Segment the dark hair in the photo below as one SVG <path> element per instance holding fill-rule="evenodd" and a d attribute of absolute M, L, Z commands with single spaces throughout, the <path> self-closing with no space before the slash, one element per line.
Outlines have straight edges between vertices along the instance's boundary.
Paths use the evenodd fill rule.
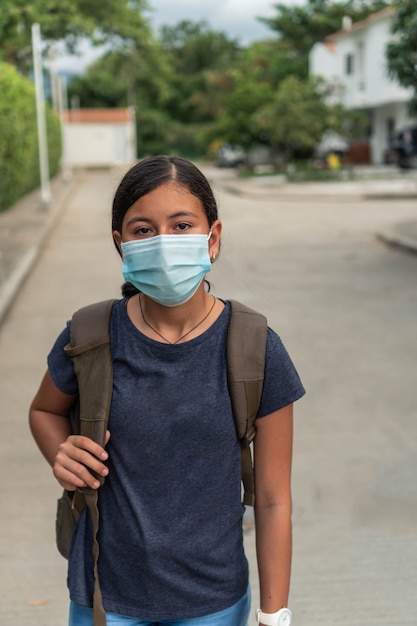
<path fill-rule="evenodd" d="M 202 172 L 192 163 L 184 158 L 176 156 L 159 155 L 146 158 L 138 162 L 124 175 L 115 193 L 112 208 L 112 229 L 121 232 L 124 217 L 129 208 L 139 199 L 165 183 L 173 182 L 185 188 L 199 200 L 205 213 L 210 227 L 218 217 L 217 204 L 211 186 Z M 122 287 L 122 295 L 127 296 L 132 295 L 138 291 L 129 283 L 125 283 Z"/>
<path fill-rule="evenodd" d="M 211 186 L 204 175 L 196 166 L 186 159 L 175 156 L 160 155 L 146 158 L 134 165 L 123 177 L 114 195 L 112 210 L 112 229 L 121 232 L 123 219 L 129 208 L 139 199 L 165 183 L 173 182 L 185 188 L 200 201 L 207 218 L 210 227 L 217 218 L 217 206 Z"/>

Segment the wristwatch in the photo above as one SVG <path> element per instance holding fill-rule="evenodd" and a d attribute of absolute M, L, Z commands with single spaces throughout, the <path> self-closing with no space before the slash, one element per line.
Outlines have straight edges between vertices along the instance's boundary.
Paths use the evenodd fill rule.
<path fill-rule="evenodd" d="M 287 608 L 281 608 L 280 610 L 274 613 L 263 613 L 260 608 L 256 610 L 256 618 L 257 624 L 262 624 L 265 626 L 290 626 L 292 619 L 292 615 L 291 611 Z"/>

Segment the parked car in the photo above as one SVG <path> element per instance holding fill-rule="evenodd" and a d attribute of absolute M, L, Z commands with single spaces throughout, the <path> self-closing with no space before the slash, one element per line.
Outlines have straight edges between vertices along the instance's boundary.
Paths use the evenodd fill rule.
<path fill-rule="evenodd" d="M 215 158 L 215 162 L 218 167 L 237 167 L 245 162 L 246 156 L 244 149 L 242 147 L 228 144 L 224 144 L 216 153 Z"/>
<path fill-rule="evenodd" d="M 413 168 L 417 168 L 417 126 L 415 127 L 409 127 L 400 131 L 390 145 L 390 152 L 395 154 L 395 160 L 399 167 L 403 169 Z"/>

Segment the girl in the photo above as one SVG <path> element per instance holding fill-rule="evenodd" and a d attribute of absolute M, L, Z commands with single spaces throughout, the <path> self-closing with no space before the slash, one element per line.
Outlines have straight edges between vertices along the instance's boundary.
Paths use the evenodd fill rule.
<path fill-rule="evenodd" d="M 113 240 L 123 260 L 124 296 L 113 308 L 110 331 L 114 378 L 111 409 L 105 449 L 87 438 L 70 433 L 68 414 L 77 396 L 77 383 L 73 366 L 63 349 L 69 341 L 69 323 L 57 339 L 48 357 L 48 369 L 30 408 L 30 424 L 34 438 L 61 486 L 72 491 L 85 486 L 100 488 L 93 471 L 106 478 L 99 492 L 100 526 L 100 556 L 98 564 L 103 601 L 108 624 L 123 626 L 246 626 L 250 607 L 247 561 L 243 549 L 240 456 L 227 383 L 226 338 L 231 305 L 209 293 L 204 278 L 219 253 L 222 226 L 210 185 L 198 168 L 180 157 L 157 156 L 140 161 L 124 176 L 114 196 L 112 216 Z M 287 608 L 291 561 L 291 509 L 292 405 L 305 391 L 280 338 L 268 328 L 265 376 L 254 447 L 256 540 L 261 604 L 256 621 L 267 626 L 290 625 L 291 614 Z M 69 560 L 70 626 L 92 626 L 93 565 L 91 553 L 92 532 L 88 510 L 84 510 L 74 532 Z"/>

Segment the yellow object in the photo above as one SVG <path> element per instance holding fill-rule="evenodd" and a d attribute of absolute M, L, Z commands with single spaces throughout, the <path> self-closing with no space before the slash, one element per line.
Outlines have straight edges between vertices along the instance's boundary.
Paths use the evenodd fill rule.
<path fill-rule="evenodd" d="M 338 155 L 334 153 L 330 153 L 327 157 L 327 162 L 328 168 L 332 170 L 336 170 L 340 169 L 341 165 L 341 163 L 340 159 Z"/>
<path fill-rule="evenodd" d="M 40 599 L 38 600 L 28 601 L 28 605 L 31 606 L 35 607 L 36 606 L 41 606 L 45 605 L 49 603 L 49 600 L 45 599 Z"/>

